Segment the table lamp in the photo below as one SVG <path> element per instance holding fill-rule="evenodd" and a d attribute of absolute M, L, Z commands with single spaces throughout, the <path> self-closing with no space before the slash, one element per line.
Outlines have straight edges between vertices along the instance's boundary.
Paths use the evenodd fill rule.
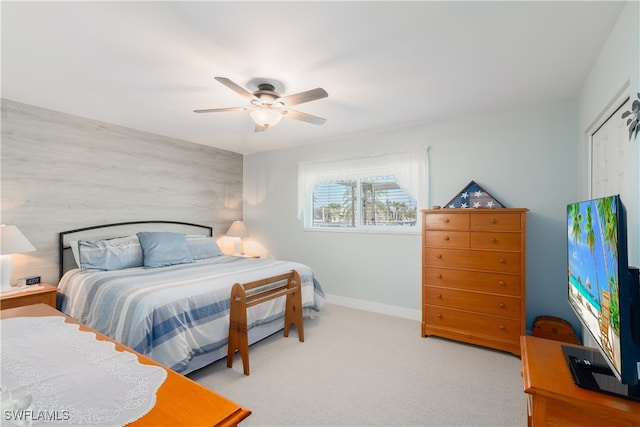
<path fill-rule="evenodd" d="M 234 242 L 234 255 L 244 255 L 243 246 L 243 239 L 250 236 L 248 232 L 242 221 L 237 220 L 232 223 L 228 230 L 226 234 L 227 237 L 239 238 L 239 248 Z"/>
<path fill-rule="evenodd" d="M 13 290 L 10 283 L 12 264 L 12 254 L 35 251 L 36 249 L 15 225 L 6 225 L 2 224 L 0 227 L 0 266 L 1 270 L 0 275 L 0 293 L 8 292 Z"/>

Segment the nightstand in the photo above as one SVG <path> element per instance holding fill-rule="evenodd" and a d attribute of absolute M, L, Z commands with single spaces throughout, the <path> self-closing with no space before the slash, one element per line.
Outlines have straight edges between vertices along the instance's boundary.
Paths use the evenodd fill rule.
<path fill-rule="evenodd" d="M 39 303 L 43 303 L 49 305 L 54 308 L 56 308 L 56 299 L 57 287 L 44 283 L 40 283 L 40 284 L 28 286 L 17 291 L 12 292 L 5 295 L 0 295 L 0 309 L 6 309 L 30 305 Z"/>

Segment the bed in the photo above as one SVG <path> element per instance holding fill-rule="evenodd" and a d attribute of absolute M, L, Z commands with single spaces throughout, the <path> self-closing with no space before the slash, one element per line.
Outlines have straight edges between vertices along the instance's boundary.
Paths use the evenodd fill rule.
<path fill-rule="evenodd" d="M 58 287 L 58 309 L 72 318 L 178 372 L 187 374 L 227 355 L 229 324 L 229 302 L 231 287 L 236 283 L 249 282 L 295 270 L 301 277 L 302 308 L 307 318 L 324 306 L 324 294 L 310 267 L 295 262 L 223 255 L 215 242 L 211 227 L 187 223 L 163 221 L 140 222 L 111 224 L 66 231 L 59 233 L 60 269 L 61 278 Z M 250 345 L 283 329 L 284 297 L 251 308 L 247 313 Z"/>

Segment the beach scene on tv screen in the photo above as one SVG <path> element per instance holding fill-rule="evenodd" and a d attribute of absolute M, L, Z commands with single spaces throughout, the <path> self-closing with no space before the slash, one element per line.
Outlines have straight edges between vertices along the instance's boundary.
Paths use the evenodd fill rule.
<path fill-rule="evenodd" d="M 620 341 L 618 294 L 617 217 L 615 199 L 610 197 L 569 205 L 567 211 L 568 236 L 569 286 L 569 301 L 597 341 L 599 346 L 605 351 L 618 371 L 620 371 Z"/>

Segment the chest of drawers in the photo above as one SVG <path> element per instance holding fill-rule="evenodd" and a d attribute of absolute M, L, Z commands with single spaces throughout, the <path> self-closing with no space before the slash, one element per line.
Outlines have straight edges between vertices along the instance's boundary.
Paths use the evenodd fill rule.
<path fill-rule="evenodd" d="M 511 352 L 520 356 L 520 336 L 525 334 L 525 259 L 526 209 L 431 209 L 422 211 L 422 253 L 422 336 L 434 335 Z"/>

